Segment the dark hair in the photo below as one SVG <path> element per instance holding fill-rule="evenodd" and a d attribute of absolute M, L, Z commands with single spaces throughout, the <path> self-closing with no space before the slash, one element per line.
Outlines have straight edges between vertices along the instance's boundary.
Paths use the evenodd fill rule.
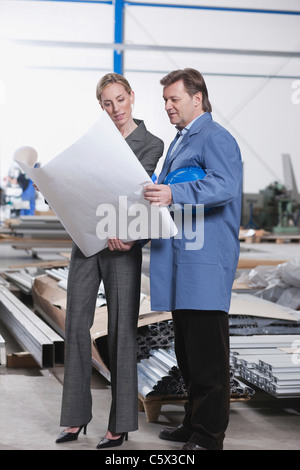
<path fill-rule="evenodd" d="M 212 112 L 212 107 L 208 97 L 208 93 L 205 81 L 201 73 L 193 68 L 186 68 L 173 71 L 168 74 L 160 80 L 161 85 L 165 87 L 170 85 L 178 81 L 182 80 L 184 84 L 185 88 L 187 92 L 190 96 L 194 96 L 196 93 L 201 92 L 202 94 L 202 103 L 203 111 L 208 112 Z"/>

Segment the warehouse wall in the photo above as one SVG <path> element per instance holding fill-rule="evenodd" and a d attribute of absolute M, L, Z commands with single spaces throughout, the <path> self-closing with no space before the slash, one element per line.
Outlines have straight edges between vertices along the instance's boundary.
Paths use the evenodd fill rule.
<path fill-rule="evenodd" d="M 125 73 L 136 93 L 134 116 L 144 119 L 148 128 L 163 138 L 167 148 L 175 133 L 164 111 L 160 78 L 174 68 L 195 67 L 205 75 L 212 102 L 214 119 L 227 127 L 237 139 L 242 149 L 245 173 L 244 191 L 256 192 L 276 180 L 282 181 L 281 153 L 290 153 L 299 189 L 300 185 L 300 57 L 300 15 L 292 15 L 230 11 L 194 10 L 170 8 L 127 6 L 125 10 L 125 43 L 130 45 L 175 46 L 178 50 L 129 50 L 125 52 Z M 46 163 L 83 134 L 98 118 L 101 111 L 95 97 L 96 83 L 103 74 L 113 69 L 113 51 L 109 48 L 95 47 L 96 43 L 111 45 L 114 37 L 114 6 L 89 2 L 0 0 L 0 69 L 1 181 L 5 177 L 12 163 L 13 152 L 21 145 L 35 146 L 41 163 Z M 214 0 L 214 6 L 282 10 L 299 10 L 299 0 Z M 298 52 L 297 58 L 284 55 L 221 54 L 219 49 L 238 49 L 264 51 Z M 206 5 L 210 3 L 197 1 L 164 0 L 158 3 L 171 4 Z M 215 53 L 179 51 L 180 47 L 217 48 Z M 38 41 L 56 41 L 56 46 L 42 44 Z M 79 47 L 73 47 L 75 42 L 79 42 Z"/>

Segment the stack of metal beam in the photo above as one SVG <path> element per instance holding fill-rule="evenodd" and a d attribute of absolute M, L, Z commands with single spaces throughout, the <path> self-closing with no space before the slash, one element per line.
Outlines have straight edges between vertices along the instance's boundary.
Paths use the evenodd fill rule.
<path fill-rule="evenodd" d="M 173 348 L 166 350 L 160 348 L 156 350 L 151 350 L 149 358 L 141 360 L 138 364 L 138 383 L 139 393 L 146 397 L 151 396 L 167 396 L 186 397 L 186 389 L 181 375 L 178 368 Z"/>
<path fill-rule="evenodd" d="M 255 344 L 255 337 L 250 341 L 242 344 L 242 338 L 238 339 L 239 343 L 237 348 L 231 345 L 231 360 L 237 375 L 245 379 L 252 384 L 278 398 L 296 398 L 300 397 L 300 352 L 299 347 L 290 348 L 294 345 L 300 344 L 300 336 L 287 337 L 283 336 L 270 338 L 271 337 L 260 338 L 259 342 Z"/>
<path fill-rule="evenodd" d="M 17 219 L 14 219 L 13 223 L 10 224 L 11 233 L 18 236 L 37 238 L 56 239 L 61 239 L 70 240 L 70 237 L 62 225 L 59 219 L 55 216 L 21 216 Z"/>
<path fill-rule="evenodd" d="M 64 340 L 57 334 L 5 287 L 0 287 L 0 318 L 3 323 L 18 342 L 24 349 L 24 351 L 28 351 L 42 368 L 52 367 L 56 364 L 64 364 Z"/>
<path fill-rule="evenodd" d="M 230 390 L 231 398 L 249 398 L 255 394 L 255 392 L 252 388 L 245 384 L 240 381 L 235 375 L 235 370 L 231 367 L 230 374 Z"/>
<path fill-rule="evenodd" d="M 266 318 L 251 316 L 243 316 L 229 315 L 229 321 L 230 335 L 235 336 L 266 335 L 296 334 L 300 334 L 300 321 L 292 321 L 270 318 Z"/>
<path fill-rule="evenodd" d="M 57 268 L 47 269 L 46 268 L 45 273 L 49 275 L 58 281 L 58 286 L 65 290 L 67 290 L 67 284 L 68 280 L 69 268 L 67 267 L 63 267 L 65 268 Z M 98 291 L 98 294 L 96 302 L 96 307 L 100 307 L 106 305 L 106 299 L 103 281 L 100 284 Z"/>
<path fill-rule="evenodd" d="M 137 339 L 138 349 L 138 379 L 139 393 L 145 397 L 154 396 L 169 396 L 182 398 L 187 396 L 186 388 L 181 374 L 178 367 L 174 349 L 174 340 L 173 323 L 171 320 L 147 326 L 139 329 L 140 334 Z M 248 398 L 254 394 L 254 390 L 240 381 L 235 376 L 234 368 L 232 366 L 231 371 L 230 382 L 231 396 L 237 398 L 244 397 Z"/>
<path fill-rule="evenodd" d="M 23 293 L 27 294 L 31 294 L 32 290 L 32 286 L 35 278 L 37 276 L 45 273 L 44 269 L 32 267 L 28 267 L 23 269 L 17 270 L 12 269 L 3 271 L 3 273 L 6 279 L 19 288 Z"/>
<path fill-rule="evenodd" d="M 144 327 L 139 328 L 139 334 L 137 338 L 137 355 L 138 361 L 150 357 L 150 350 L 161 348 L 167 349 L 171 347 L 174 341 L 173 322 L 170 320 L 148 325 Z"/>

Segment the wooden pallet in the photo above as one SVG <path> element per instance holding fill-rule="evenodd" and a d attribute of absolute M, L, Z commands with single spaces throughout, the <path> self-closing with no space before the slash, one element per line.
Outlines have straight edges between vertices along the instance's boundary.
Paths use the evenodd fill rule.
<path fill-rule="evenodd" d="M 257 235 L 250 237 L 245 237 L 244 239 L 240 239 L 240 241 L 244 241 L 246 243 L 267 243 L 265 242 L 272 243 L 280 244 L 287 243 L 300 243 L 300 234 L 281 234 L 283 235 L 278 234 L 274 234 L 272 235 L 265 235 L 261 236 Z"/>
<path fill-rule="evenodd" d="M 138 401 L 139 411 L 145 411 L 147 421 L 152 423 L 157 422 L 161 409 L 162 405 L 169 404 L 175 404 L 184 405 L 187 399 L 184 397 L 176 397 L 168 396 L 164 397 L 160 396 L 155 396 L 145 397 L 140 394 L 138 396 L 139 400 Z"/>
<path fill-rule="evenodd" d="M 151 423 L 157 422 L 162 406 L 166 404 L 184 405 L 188 399 L 185 397 L 175 397 L 169 396 L 165 397 L 159 396 L 155 396 L 145 397 L 140 394 L 138 396 L 138 410 L 143 412 L 145 412 L 147 421 Z M 232 394 L 230 400 L 232 402 L 243 401 L 241 402 L 249 401 L 252 397 L 245 395 L 238 395 Z"/>

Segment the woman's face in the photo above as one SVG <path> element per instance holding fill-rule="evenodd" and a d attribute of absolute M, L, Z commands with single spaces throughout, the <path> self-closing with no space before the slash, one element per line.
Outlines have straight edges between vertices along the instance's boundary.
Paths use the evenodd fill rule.
<path fill-rule="evenodd" d="M 131 106 L 134 101 L 134 94 L 132 91 L 129 95 L 123 85 L 119 83 L 112 83 L 104 88 L 101 94 L 101 100 L 100 102 L 101 106 L 109 115 L 118 128 L 120 128 L 126 124 L 132 116 L 132 110 Z"/>

